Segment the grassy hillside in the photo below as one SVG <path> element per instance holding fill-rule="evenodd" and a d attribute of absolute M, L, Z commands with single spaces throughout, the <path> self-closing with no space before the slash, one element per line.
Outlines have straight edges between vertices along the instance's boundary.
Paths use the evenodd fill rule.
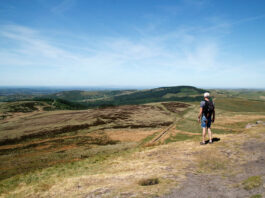
<path fill-rule="evenodd" d="M 77 90 L 74 90 L 70 91 L 66 91 L 55 93 L 56 94 L 45 95 L 39 98 L 63 99 L 64 100 L 65 100 L 77 102 L 83 102 L 97 100 L 99 99 L 104 100 L 108 98 L 110 98 L 117 95 L 129 94 L 134 92 L 137 90 L 112 90 L 94 91 L 85 91 Z"/>
<path fill-rule="evenodd" d="M 87 107 L 110 106 L 116 105 L 137 104 L 141 104 L 153 102 L 168 101 L 199 101 L 203 92 L 206 92 L 204 90 L 189 86 L 177 86 L 175 87 L 163 87 L 154 89 L 142 90 L 127 90 L 105 91 L 95 91 L 91 92 L 85 91 L 68 91 L 60 92 L 55 94 L 42 96 L 37 100 L 46 99 L 61 99 L 79 103 Z"/>
<path fill-rule="evenodd" d="M 14 102 L 2 102 L 0 105 L 0 119 L 4 119 L 9 116 L 10 113 L 15 112 L 30 112 L 43 110 L 43 111 L 66 110 L 78 110 L 101 107 L 101 108 L 113 106 L 136 104 L 144 104 L 153 102 L 172 101 L 184 101 L 182 102 L 200 101 L 205 90 L 204 90 L 189 86 L 178 86 L 176 87 L 163 87 L 154 89 L 142 90 L 126 90 L 104 91 L 78 91 L 78 90 L 58 92 L 59 93 L 34 97 L 30 94 L 27 99 L 20 98 L 16 101 L 17 100 L 13 101 L 15 96 L 10 94 L 10 98 L 6 98 L 7 101 L 11 100 Z"/>
<path fill-rule="evenodd" d="M 7 112 L 23 112 L 32 111 L 38 109 L 33 106 L 43 106 L 42 110 L 74 110 L 91 108 L 100 107 L 113 106 L 133 104 L 143 104 L 152 102 L 173 101 L 181 101 L 185 102 L 200 101 L 205 90 L 189 86 L 178 86 L 174 87 L 163 87 L 154 89 L 140 90 L 135 90 L 93 91 L 82 91 L 78 90 L 58 92 L 59 93 L 38 96 L 30 95 L 8 95 L 4 96 L 4 101 L 10 101 L 8 104 L 7 102 L 0 108 L 0 112 L 6 111 Z M 27 108 L 25 107 L 31 105 L 31 108 Z"/>
<path fill-rule="evenodd" d="M 4 179 L 15 175 L 19 173 L 26 173 L 39 169 L 83 159 L 114 151 L 119 151 L 129 147 L 134 147 L 143 139 L 156 132 L 160 129 L 171 125 L 175 118 L 168 112 L 163 109 L 161 105 L 126 105 L 124 106 L 114 107 L 102 109 L 94 109 L 78 111 L 43 111 L 13 115 L 0 122 L 0 160 L 6 161 L 0 166 L 0 179 Z M 21 163 L 13 163 L 13 159 L 19 160 Z M 9 169 L 1 169 L 4 166 Z"/>
<path fill-rule="evenodd" d="M 13 113 L 18 112 L 22 112 L 26 113 L 27 112 L 31 112 L 41 110 L 49 111 L 50 110 L 62 110 L 66 109 L 70 110 L 77 109 L 83 109 L 87 108 L 87 107 L 81 104 L 72 102 L 66 100 L 58 99 L 36 99 L 33 101 L 24 101 L 8 102 L 4 102 L 0 103 L 0 114 Z"/>
<path fill-rule="evenodd" d="M 223 97 L 219 97 L 215 99 L 216 107 L 217 107 L 222 110 L 233 112 L 265 112 L 265 101 L 248 99 L 244 98 L 237 98 Z"/>
<path fill-rule="evenodd" d="M 265 101 L 265 90 L 246 89 L 245 89 L 220 89 L 216 90 L 211 90 L 211 92 L 215 95 L 226 97 L 238 98 L 249 99 Z"/>
<path fill-rule="evenodd" d="M 140 91 L 132 93 L 127 95 L 115 96 L 113 99 L 114 104 L 128 104 L 126 103 L 138 104 L 151 102 L 168 101 L 176 100 L 177 101 L 198 101 L 200 100 L 202 96 L 201 95 L 206 91 L 204 90 L 189 86 L 178 86 L 176 87 L 164 87 L 153 89 Z"/>
<path fill-rule="evenodd" d="M 200 172 L 207 171 L 212 168 L 214 172 L 223 171 L 223 167 L 234 167 L 226 163 L 232 161 L 225 159 L 223 154 L 214 155 L 206 154 L 213 159 L 209 161 L 201 152 L 206 153 L 199 144 L 201 136 L 201 129 L 197 119 L 201 97 L 204 90 L 182 86 L 138 91 L 121 95 L 111 96 L 108 101 L 117 103 L 111 104 L 147 103 L 143 105 L 126 105 L 80 110 L 60 110 L 66 108 L 80 108 L 73 106 L 81 103 L 66 101 L 60 98 L 52 99 L 42 99 L 38 101 L 24 101 L 0 103 L 1 111 L 6 113 L 7 117 L 0 121 L 0 193 L 5 197 L 92 197 L 96 195 L 100 196 L 117 197 L 135 196 L 142 197 L 153 197 L 160 194 L 181 181 L 176 179 L 185 178 L 184 174 L 188 167 L 198 167 Z M 230 142 L 245 130 L 246 123 L 254 123 L 258 120 L 265 121 L 265 102 L 243 98 L 227 97 L 219 94 L 214 97 L 217 112 L 216 121 L 213 125 L 214 137 L 221 137 L 221 141 L 212 145 L 211 149 L 222 147 L 223 139 L 227 137 L 228 143 L 224 148 L 236 145 Z M 157 185 L 144 187 L 139 184 L 146 179 L 157 181 Z M 196 154 L 198 154 L 198 164 L 189 164 L 197 161 Z M 45 111 L 46 108 L 54 109 L 54 111 Z M 180 102 L 175 100 L 186 100 L 190 102 Z M 84 102 L 81 104 L 92 103 L 92 98 L 90 102 Z M 168 103 L 162 100 L 171 100 Z M 204 166 L 206 162 L 211 165 Z M 217 152 L 223 153 L 222 149 Z"/>

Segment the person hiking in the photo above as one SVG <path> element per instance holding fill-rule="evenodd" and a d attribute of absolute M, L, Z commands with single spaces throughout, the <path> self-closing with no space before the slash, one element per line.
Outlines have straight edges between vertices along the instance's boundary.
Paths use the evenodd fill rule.
<path fill-rule="evenodd" d="M 200 111 L 198 117 L 198 122 L 201 123 L 202 131 L 202 142 L 200 142 L 201 145 L 205 145 L 206 143 L 205 144 L 206 129 L 208 130 L 209 142 L 211 145 L 212 143 L 212 138 L 211 123 L 214 123 L 215 119 L 215 109 L 214 104 L 212 100 L 210 100 L 210 95 L 207 91 L 205 94 L 204 92 L 204 99 L 200 104 Z"/>

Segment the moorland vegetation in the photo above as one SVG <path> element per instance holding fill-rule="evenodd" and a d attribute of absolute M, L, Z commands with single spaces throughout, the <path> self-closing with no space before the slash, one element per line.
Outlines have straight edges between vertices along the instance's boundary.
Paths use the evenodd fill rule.
<path fill-rule="evenodd" d="M 82 197 L 86 196 L 113 197 L 126 197 L 130 196 L 143 197 L 162 196 L 191 178 L 195 185 L 204 181 L 194 179 L 199 175 L 206 178 L 209 174 L 214 174 L 220 184 L 230 183 L 226 193 L 233 195 L 251 196 L 262 195 L 264 163 L 261 159 L 264 154 L 264 124 L 259 124 L 249 129 L 244 128 L 248 123 L 265 122 L 265 102 L 263 98 L 265 92 L 253 92 L 245 97 L 245 92 L 241 94 L 231 94 L 232 90 L 210 90 L 216 105 L 217 119 L 213 126 L 214 137 L 220 139 L 211 146 L 201 147 L 198 143 L 201 137 L 201 129 L 197 121 L 199 103 L 205 90 L 186 86 L 145 90 L 129 90 L 93 92 L 73 91 L 62 92 L 15 101 L 4 102 L 0 104 L 1 117 L 0 122 L 0 192 L 2 197 Z M 189 190 L 188 185 L 179 193 Z M 255 153 L 251 159 L 248 155 Z M 188 179 L 186 173 L 192 174 Z M 249 145 L 249 141 L 256 142 Z M 219 176 L 224 179 L 219 181 Z M 244 173 L 239 174 L 239 170 Z M 232 190 L 237 187 L 237 191 Z"/>

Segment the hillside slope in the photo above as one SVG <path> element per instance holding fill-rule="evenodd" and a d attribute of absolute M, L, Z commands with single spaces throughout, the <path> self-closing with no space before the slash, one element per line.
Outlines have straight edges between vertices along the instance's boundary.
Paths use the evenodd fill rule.
<path fill-rule="evenodd" d="M 42 112 L 11 118 L 1 123 L 3 130 L 8 130 L 9 135 L 20 132 L 29 135 L 33 133 L 38 134 L 15 143 L 0 146 L 1 171 L 0 194 L 4 197 L 119 197 L 157 197 L 169 193 L 168 197 L 249 197 L 256 195 L 260 197 L 264 196 L 264 145 L 265 137 L 263 124 L 257 124 L 249 129 L 244 128 L 248 122 L 254 124 L 257 120 L 265 122 L 265 112 L 255 112 L 255 105 L 248 108 L 254 112 L 238 111 L 240 104 L 232 100 L 228 102 L 236 109 L 228 111 L 222 107 L 217 109 L 217 118 L 213 126 L 215 141 L 213 145 L 200 146 L 201 130 L 196 120 L 199 103 L 178 103 L 174 102 L 112 107 L 101 109 L 92 109 L 88 111 L 74 111 Z M 84 122 L 94 121 L 91 116 L 99 119 L 101 127 L 88 129 Z M 40 134 L 41 127 L 53 133 Z M 81 128 L 69 127 L 77 124 L 82 119 Z M 190 120 L 186 125 L 184 120 Z M 59 125 L 66 125 L 67 128 Z M 153 181 L 155 185 L 150 185 Z M 250 99 L 249 104 L 253 103 Z"/>
<path fill-rule="evenodd" d="M 43 98 L 60 99 L 71 101 L 74 102 L 81 102 L 92 101 L 100 99 L 104 100 L 105 99 L 120 95 L 133 93 L 134 92 L 138 90 L 111 90 L 93 91 L 88 91 L 76 90 L 72 90 L 70 91 L 64 91 L 52 94 L 47 95 L 43 95 L 43 96 L 39 98 Z"/>
<path fill-rule="evenodd" d="M 142 90 L 128 90 L 106 91 L 89 92 L 85 91 L 65 91 L 50 95 L 45 95 L 37 99 L 39 100 L 47 98 L 52 99 L 62 99 L 74 102 L 77 102 L 83 105 L 88 107 L 109 106 L 117 105 L 136 104 L 143 104 L 152 102 L 173 101 L 183 101 L 188 102 L 193 101 L 197 101 L 201 100 L 201 97 L 205 90 L 190 86 L 177 86 L 173 87 L 164 87 L 152 89 Z"/>
<path fill-rule="evenodd" d="M 247 197 L 255 196 L 260 197 L 264 196 L 264 142 L 265 102 L 243 98 L 228 97 L 216 95 L 215 100 L 217 116 L 212 128 L 216 140 L 213 145 L 200 146 L 201 134 L 201 128 L 197 120 L 199 101 L 183 102 L 172 101 L 168 102 L 154 102 L 141 105 L 126 105 L 80 110 L 64 110 L 44 111 L 44 108 L 62 108 L 69 103 L 69 108 L 78 103 L 66 101 L 62 99 L 48 99 L 43 102 L 22 101 L 10 103 L 3 103 L 0 111 L 9 113 L 0 123 L 0 196 L 5 197 L 127 197 L 158 197 L 170 192 L 169 197 Z M 196 98 L 199 90 L 188 87 L 177 87 L 138 91 L 130 94 L 138 102 L 148 96 L 153 100 L 164 98 L 169 99 L 183 97 L 190 92 L 188 98 Z"/>

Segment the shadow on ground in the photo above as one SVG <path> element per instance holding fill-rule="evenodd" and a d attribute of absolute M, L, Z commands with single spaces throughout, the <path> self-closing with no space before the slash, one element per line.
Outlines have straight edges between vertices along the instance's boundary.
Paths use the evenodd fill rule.
<path fill-rule="evenodd" d="M 217 142 L 221 140 L 222 139 L 215 137 L 212 139 L 213 144 L 215 142 Z M 205 141 L 206 144 L 210 143 L 209 142 L 209 140 Z"/>

